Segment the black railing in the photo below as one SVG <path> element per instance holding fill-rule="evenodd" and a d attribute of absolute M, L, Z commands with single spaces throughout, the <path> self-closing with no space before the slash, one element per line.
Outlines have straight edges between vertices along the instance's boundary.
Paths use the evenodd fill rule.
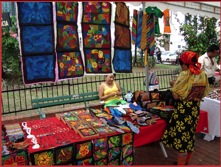
<path fill-rule="evenodd" d="M 2 114 L 11 114 L 11 113 L 15 114 L 22 111 L 33 110 L 32 107 L 31 100 L 37 98 L 45 98 L 50 97 L 67 95 L 84 93 L 85 92 L 97 91 L 99 86 L 104 80 L 104 76 L 87 76 L 83 78 L 73 79 L 71 80 L 61 81 L 57 83 L 51 83 L 37 84 L 30 86 L 21 85 L 7 86 L 3 86 L 2 93 Z M 132 92 L 138 90 L 146 90 L 146 87 L 144 83 L 145 79 L 145 72 L 137 73 L 117 74 L 115 79 L 119 82 L 120 86 L 124 88 L 126 92 L 128 89 Z M 159 82 L 159 90 L 170 88 L 169 80 L 173 80 L 173 76 L 177 75 L 179 73 L 179 69 L 174 70 L 166 70 L 154 71 L 157 75 Z"/>

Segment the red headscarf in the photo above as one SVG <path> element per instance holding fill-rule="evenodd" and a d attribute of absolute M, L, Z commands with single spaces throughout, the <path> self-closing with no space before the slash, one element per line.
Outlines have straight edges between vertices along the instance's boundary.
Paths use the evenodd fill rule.
<path fill-rule="evenodd" d="M 197 75 L 201 73 L 200 66 L 201 68 L 201 64 L 199 62 L 198 64 L 198 57 L 197 53 L 196 53 L 192 51 L 186 51 L 182 53 L 180 57 L 181 61 L 184 63 L 189 65 L 189 69 L 191 73 Z M 192 62 L 192 58 L 195 57 L 196 57 L 196 60 L 197 62 Z"/>

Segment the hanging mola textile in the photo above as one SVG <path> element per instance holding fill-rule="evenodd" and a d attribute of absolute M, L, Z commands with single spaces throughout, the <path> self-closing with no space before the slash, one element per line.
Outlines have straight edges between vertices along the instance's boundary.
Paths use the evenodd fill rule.
<path fill-rule="evenodd" d="M 113 65 L 115 72 L 122 73 L 128 73 L 132 72 L 132 62 L 131 43 L 130 23 L 129 20 L 129 10 L 125 3 L 121 2 L 116 2 L 115 24 L 115 35 L 114 52 Z"/>
<path fill-rule="evenodd" d="M 56 2 L 56 10 L 57 32 L 57 44 L 56 49 L 57 55 L 58 71 L 58 75 L 59 79 L 73 78 L 80 77 L 84 75 L 84 67 L 82 58 L 81 53 L 79 48 L 78 27 L 77 23 L 78 11 L 78 2 Z"/>
<path fill-rule="evenodd" d="M 165 9 L 163 12 L 163 14 L 164 18 L 163 16 L 164 22 L 164 33 L 171 33 L 170 22 L 170 13 L 169 9 Z"/>
<path fill-rule="evenodd" d="M 53 8 L 51 2 L 17 2 L 17 11 L 19 39 L 21 58 L 21 64 L 23 79 L 24 84 L 32 84 L 34 83 L 55 81 L 56 77 L 55 70 L 55 65 L 56 59 L 54 51 L 54 39 L 53 16 Z"/>
<path fill-rule="evenodd" d="M 108 2 L 83 2 L 83 10 L 82 25 L 83 45 L 84 49 L 85 63 L 86 73 L 90 74 L 95 73 L 111 73 L 112 71 L 111 56 L 111 35 L 110 31 L 111 11 L 111 4 Z"/>
<path fill-rule="evenodd" d="M 132 33 L 132 44 L 136 44 L 137 36 L 137 27 L 138 15 L 138 11 L 134 9 L 133 12 L 132 26 L 132 30 L 131 35 Z"/>
<path fill-rule="evenodd" d="M 150 6 L 145 9 L 146 13 L 150 15 L 149 20 L 150 18 L 150 22 L 148 26 L 147 24 L 147 28 L 149 26 L 151 27 L 148 28 L 150 32 L 147 32 L 148 35 L 149 33 L 149 47 L 148 52 L 150 56 L 153 56 L 155 48 L 155 34 L 160 34 L 160 31 L 158 18 L 162 18 L 163 14 L 163 12 L 159 9 L 156 7 L 150 7 Z"/>
<path fill-rule="evenodd" d="M 141 40 L 142 28 L 142 23 L 143 11 L 139 11 L 138 13 L 138 17 L 137 32 L 136 45 L 139 49 L 140 47 Z"/>

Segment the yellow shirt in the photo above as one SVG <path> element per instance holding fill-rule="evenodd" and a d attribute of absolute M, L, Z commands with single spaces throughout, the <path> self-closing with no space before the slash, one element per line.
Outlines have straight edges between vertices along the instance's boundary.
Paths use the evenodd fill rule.
<path fill-rule="evenodd" d="M 197 75 L 191 74 L 189 70 L 185 71 L 181 71 L 174 85 L 171 90 L 172 92 L 177 94 L 179 95 L 181 100 L 185 99 L 190 92 L 192 88 L 192 86 L 196 85 L 201 86 L 205 86 L 205 90 L 203 94 L 203 97 L 205 97 L 209 91 L 209 86 L 207 76 L 203 70 L 199 75 Z"/>
<path fill-rule="evenodd" d="M 113 82 L 113 86 L 111 87 L 110 87 L 104 83 L 103 82 L 104 88 L 104 96 L 109 95 L 107 94 L 118 92 L 118 88 L 115 82 Z M 111 100 L 115 100 L 118 99 L 119 101 L 120 97 L 121 96 L 114 96 L 110 97 L 103 101 L 106 103 Z"/>

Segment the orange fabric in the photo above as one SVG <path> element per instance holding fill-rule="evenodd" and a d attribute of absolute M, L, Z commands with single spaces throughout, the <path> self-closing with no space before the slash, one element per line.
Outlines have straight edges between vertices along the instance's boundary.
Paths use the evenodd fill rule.
<path fill-rule="evenodd" d="M 187 156 L 187 153 L 178 153 L 178 164 L 176 165 L 185 165 Z"/>
<path fill-rule="evenodd" d="M 201 73 L 200 66 L 201 68 L 201 64 L 199 63 L 198 62 L 198 57 L 200 56 L 196 55 L 198 54 L 192 51 L 186 51 L 182 53 L 180 57 L 180 58 L 182 61 L 184 63 L 189 65 L 189 69 L 191 73 L 197 75 Z M 196 57 L 197 61 L 194 65 L 194 61 L 193 63 L 191 59 L 194 57 Z"/>
<path fill-rule="evenodd" d="M 169 19 L 170 21 L 170 16 L 169 9 L 165 9 L 163 12 L 164 20 L 164 33 L 171 33 L 170 23 Z"/>
<path fill-rule="evenodd" d="M 192 153 L 194 152 L 189 152 L 187 156 L 185 165 L 189 165 L 190 160 L 192 157 Z"/>
<path fill-rule="evenodd" d="M 104 110 L 105 111 L 110 114 L 111 113 L 109 108 L 107 107 L 105 107 Z"/>

